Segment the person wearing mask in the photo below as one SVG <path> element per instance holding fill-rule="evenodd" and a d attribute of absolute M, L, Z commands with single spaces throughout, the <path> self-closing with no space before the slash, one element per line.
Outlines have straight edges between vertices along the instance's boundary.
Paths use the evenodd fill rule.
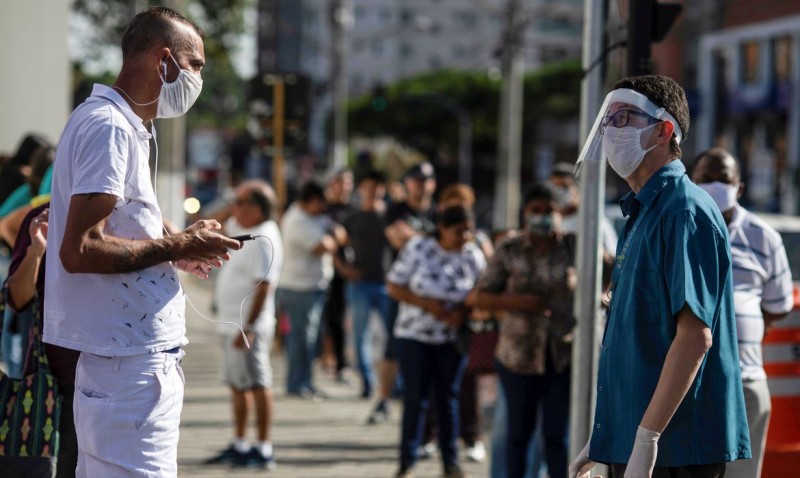
<path fill-rule="evenodd" d="M 608 318 L 600 351 L 595 415 L 591 438 L 570 466 L 570 476 L 589 477 L 594 462 L 609 463 L 613 477 L 682 476 L 696 478 L 724 476 L 726 462 L 750 458 L 750 447 L 738 359 L 733 297 L 730 245 L 726 224 L 712 199 L 689 179 L 681 160 L 681 143 L 689 129 L 689 110 L 684 91 L 674 80 L 661 75 L 622 78 L 607 96 L 582 151 L 576 170 L 580 181 L 583 161 L 608 159 L 609 165 L 633 189 L 620 200 L 623 214 L 628 216 L 617 251 L 609 292 Z"/>
<path fill-rule="evenodd" d="M 346 383 L 347 379 L 344 374 L 347 363 L 345 351 L 346 342 L 345 323 L 347 304 L 347 280 L 340 271 L 338 266 L 343 258 L 344 251 L 343 244 L 347 238 L 337 238 L 340 247 L 334 257 L 339 259 L 334 262 L 334 275 L 329 285 L 324 309 L 323 332 L 323 359 L 333 354 L 335 374 L 338 382 Z M 325 192 L 327 203 L 326 216 L 335 224 L 341 225 L 346 217 L 354 210 L 350 203 L 353 190 L 353 173 L 348 169 L 337 169 L 332 172 L 327 179 Z"/>
<path fill-rule="evenodd" d="M 780 234 L 758 217 L 737 203 L 744 190 L 739 165 L 733 156 L 722 148 L 714 148 L 700 154 L 695 161 L 691 179 L 710 195 L 721 211 L 730 235 L 733 270 L 734 304 L 736 316 L 740 367 L 753 459 L 736 461 L 727 465 L 725 477 L 738 478 L 760 477 L 771 410 L 771 399 L 763 363 L 762 344 L 765 333 L 773 323 L 785 317 L 793 309 L 793 284 L 787 256 Z"/>
<path fill-rule="evenodd" d="M 290 327 L 287 343 L 288 364 L 286 392 L 290 396 L 321 400 L 325 395 L 313 385 L 312 366 L 316 354 L 326 290 L 333 275 L 333 256 L 338 248 L 336 236 L 328 231 L 336 229 L 324 214 L 327 205 L 324 190 L 318 183 L 310 182 L 302 187 L 297 201 L 291 205 L 282 218 L 281 229 L 283 235 L 284 265 L 277 292 L 278 305 L 289 315 Z"/>
<path fill-rule="evenodd" d="M 436 180 L 433 166 L 426 161 L 413 166 L 406 171 L 403 180 L 405 192 L 405 201 L 390 204 L 386 214 L 386 225 L 384 232 L 395 258 L 407 241 L 413 237 L 433 232 L 435 228 L 434 221 L 433 195 L 436 189 Z M 390 298 L 385 326 L 387 337 L 383 358 L 379 367 L 379 379 L 378 402 L 369 416 L 367 422 L 373 424 L 387 421 L 389 416 L 389 400 L 397 382 L 398 370 L 394 332 L 394 326 L 399 309 L 398 302 Z"/>
<path fill-rule="evenodd" d="M 467 312 L 464 301 L 485 266 L 485 260 L 481 251 L 472 241 L 473 220 L 470 212 L 459 205 L 444 210 L 437 218 L 437 232 L 432 236 L 420 236 L 412 238 L 406 243 L 387 276 L 389 294 L 401 304 L 395 328 L 401 372 L 404 378 L 403 395 L 403 411 L 398 478 L 412 477 L 421 438 L 424 414 L 429 405 L 431 388 L 437 404 L 439 440 L 445 478 L 457 478 L 465 476 L 458 464 L 457 444 L 459 420 L 459 388 L 467 357 L 456 345 L 456 331 L 465 319 Z"/>
<path fill-rule="evenodd" d="M 49 202 L 32 209 L 22 220 L 21 229 L 12 251 L 12 260 L 5 285 L 7 294 L 7 306 L 17 312 L 31 311 L 39 315 L 31 319 L 39 322 L 44 309 L 45 272 Z M 45 351 L 50 369 L 58 382 L 58 390 L 62 397 L 61 415 L 59 422 L 59 448 L 56 466 L 56 478 L 65 478 L 74 477 L 77 465 L 78 447 L 73 415 L 73 408 L 75 373 L 79 352 L 50 344 L 45 344 Z M 25 327 L 23 334 L 28 337 L 32 323 L 28 323 Z"/>
<path fill-rule="evenodd" d="M 71 114 L 57 148 L 47 238 L 52 253 L 46 255 L 44 342 L 80 351 L 75 378 L 74 414 L 79 448 L 77 476 L 177 476 L 177 449 L 184 388 L 179 362 L 184 355 L 180 348 L 187 343 L 184 311 L 185 298 L 177 273 L 179 268 L 202 278 L 229 258 L 228 250 L 239 250 L 240 243 L 215 232 L 222 226 L 215 221 L 200 221 L 171 236 L 164 236 L 162 216 L 151 181 L 149 163 L 151 134 L 144 124 L 156 119 L 185 115 L 201 91 L 202 80 L 200 74 L 205 62 L 202 30 L 176 11 L 165 7 L 151 7 L 134 16 L 122 38 L 122 69 L 111 87 L 95 85 L 91 96 Z"/>
<path fill-rule="evenodd" d="M 496 353 L 498 373 L 507 410 L 506 442 L 505 455 L 495 459 L 506 461 L 507 477 L 522 478 L 527 470 L 528 445 L 535 429 L 539 403 L 542 407 L 544 447 L 549 476 L 553 478 L 567 478 L 567 439 L 569 407 L 571 336 L 575 323 L 572 313 L 572 301 L 576 279 L 574 267 L 574 236 L 562 234 L 556 200 L 552 190 L 543 184 L 535 184 L 525 194 L 522 205 L 527 231 L 501 242 L 474 291 L 470 295 L 466 303 L 473 307 L 504 312 L 500 317 L 500 334 Z"/>
<path fill-rule="evenodd" d="M 231 463 L 235 466 L 251 466 L 271 469 L 275 467 L 275 459 L 270 434 L 270 427 L 274 409 L 273 380 L 270 353 L 276 327 L 275 300 L 275 285 L 279 280 L 283 263 L 283 247 L 281 235 L 277 225 L 272 219 L 276 203 L 275 194 L 268 184 L 258 179 L 242 182 L 236 189 L 230 218 L 224 225 L 224 232 L 230 236 L 251 235 L 255 239 L 244 243 L 242 249 L 236 253 L 221 271 L 216 281 L 215 299 L 222 354 L 222 381 L 230 388 L 233 415 L 234 435 L 229 447 L 216 456 L 206 461 L 207 464 Z M 253 404 L 255 409 L 257 442 L 252 444 L 247 441 L 247 423 Z M 238 328 L 231 325 L 242 323 L 247 342 Z"/>

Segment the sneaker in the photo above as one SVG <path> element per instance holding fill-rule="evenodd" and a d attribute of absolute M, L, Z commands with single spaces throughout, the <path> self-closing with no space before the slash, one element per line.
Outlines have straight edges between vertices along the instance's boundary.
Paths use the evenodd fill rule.
<path fill-rule="evenodd" d="M 232 446 L 231 446 L 223 450 L 217 455 L 204 461 L 204 464 L 212 465 L 213 464 L 225 464 L 232 463 L 236 460 L 246 455 L 246 453 L 242 453 L 238 451 Z"/>
<path fill-rule="evenodd" d="M 420 460 L 426 460 L 431 458 L 435 455 L 437 448 L 435 442 L 428 442 L 421 446 L 420 446 L 416 457 Z"/>
<path fill-rule="evenodd" d="M 395 478 L 412 478 L 414 477 L 414 473 L 413 469 L 409 468 L 410 469 L 402 469 L 402 468 L 395 474 Z"/>
<path fill-rule="evenodd" d="M 450 464 L 446 465 L 443 476 L 443 478 L 466 478 L 467 476 L 461 469 L 457 464 Z"/>
<path fill-rule="evenodd" d="M 367 424 L 377 424 L 387 422 L 389 419 L 389 407 L 387 401 L 380 401 L 373 411 L 372 411 L 367 420 Z"/>
<path fill-rule="evenodd" d="M 484 461 L 486 457 L 486 450 L 484 445 L 481 441 L 477 441 L 471 446 L 467 447 L 466 451 L 466 455 L 471 461 L 479 463 Z"/>
<path fill-rule="evenodd" d="M 239 456 L 232 461 L 232 465 L 235 467 L 247 467 L 260 468 L 270 470 L 274 469 L 277 466 L 274 458 L 274 454 L 267 456 L 262 455 L 260 451 L 254 447 L 246 453 Z"/>

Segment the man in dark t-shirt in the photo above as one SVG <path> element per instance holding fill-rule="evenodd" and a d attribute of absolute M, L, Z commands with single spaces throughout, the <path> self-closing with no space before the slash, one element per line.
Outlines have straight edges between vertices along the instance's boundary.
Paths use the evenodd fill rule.
<path fill-rule="evenodd" d="M 392 204 L 387 211 L 386 218 L 385 237 L 393 250 L 393 260 L 405 244 L 410 238 L 420 234 L 432 233 L 435 229 L 433 202 L 432 198 L 436 188 L 436 182 L 434 168 L 430 163 L 425 162 L 412 166 L 405 174 L 403 180 L 406 191 L 406 202 Z M 380 366 L 380 380 L 379 401 L 368 420 L 369 424 L 388 420 L 388 401 L 395 383 L 398 371 L 393 330 L 398 310 L 397 302 L 389 299 L 388 311 L 385 322 L 387 335 L 387 342 L 383 360 Z"/>

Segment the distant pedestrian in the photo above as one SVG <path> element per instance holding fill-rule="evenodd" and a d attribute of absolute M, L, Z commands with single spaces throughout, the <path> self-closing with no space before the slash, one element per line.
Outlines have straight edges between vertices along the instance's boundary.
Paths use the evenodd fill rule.
<path fill-rule="evenodd" d="M 566 478 L 572 330 L 575 324 L 572 307 L 576 279 L 574 265 L 574 236 L 563 234 L 556 199 L 551 189 L 543 184 L 534 184 L 522 198 L 526 230 L 500 243 L 487 268 L 467 302 L 471 306 L 500 312 L 500 335 L 496 352 L 497 368 L 507 411 L 506 418 L 505 456 L 493 457 L 505 462 L 507 477 L 522 478 L 530 465 L 527 461 L 529 442 L 533 439 L 539 404 L 542 408 L 544 447 L 549 477 Z"/>
<path fill-rule="evenodd" d="M 725 477 L 740 478 L 760 477 L 771 410 L 771 399 L 763 363 L 762 342 L 766 331 L 777 321 L 784 318 L 793 308 L 793 283 L 787 255 L 780 234 L 758 217 L 737 203 L 744 189 L 739 166 L 733 155 L 721 148 L 714 148 L 699 154 L 692 172 L 692 180 L 708 193 L 720 209 L 730 235 L 735 308 L 738 334 L 739 361 L 753 458 L 749 460 L 739 460 L 727 465 Z"/>
<path fill-rule="evenodd" d="M 407 241 L 413 237 L 431 233 L 435 230 L 434 218 L 433 195 L 436 189 L 436 180 L 434 168 L 430 163 L 424 162 L 413 166 L 406 171 L 403 180 L 405 192 L 405 201 L 390 204 L 386 216 L 385 236 L 394 253 L 394 259 Z M 398 373 L 396 342 L 394 335 L 394 328 L 399 309 L 398 302 L 390 298 L 385 326 L 387 337 L 383 359 L 379 368 L 379 377 L 380 385 L 377 404 L 368 418 L 368 423 L 380 423 L 389 419 L 389 400 L 396 385 Z"/>
<path fill-rule="evenodd" d="M 385 176 L 378 171 L 369 170 L 359 179 L 357 189 L 359 200 L 359 207 L 344 219 L 343 224 L 347 232 L 349 253 L 345 255 L 345 261 L 340 267 L 342 274 L 348 282 L 347 287 L 348 301 L 352 310 L 354 347 L 356 354 L 357 364 L 362 381 L 361 398 L 370 398 L 377 384 L 372 357 L 372 345 L 369 321 L 371 311 L 377 312 L 385 323 L 389 300 L 385 281 L 385 277 L 390 263 L 388 243 L 383 232 L 385 224 Z"/>
<path fill-rule="evenodd" d="M 322 399 L 325 395 L 314 386 L 312 375 L 313 361 L 316 354 L 326 290 L 333 275 L 333 263 L 332 254 L 336 253 L 338 245 L 332 230 L 332 222 L 324 216 L 327 205 L 324 189 L 314 181 L 303 185 L 298 199 L 284 214 L 281 224 L 284 248 L 284 265 L 277 293 L 278 305 L 289 315 L 290 327 L 287 344 L 288 369 L 286 390 L 288 395 L 306 398 Z"/>
<path fill-rule="evenodd" d="M 231 236 L 252 235 L 255 239 L 244 243 L 242 249 L 232 256 L 226 267 L 221 270 L 216 282 L 215 299 L 222 354 L 222 380 L 230 388 L 233 414 L 234 436 L 228 448 L 205 463 L 211 464 L 229 462 L 237 466 L 275 467 L 275 458 L 270 433 L 271 424 L 274 413 L 273 378 L 270 356 L 276 326 L 275 309 L 275 289 L 280 277 L 283 261 L 283 242 L 277 225 L 272 219 L 276 203 L 275 194 L 269 185 L 259 180 L 249 180 L 236 187 L 231 217 L 224 226 L 225 233 Z M 255 411 L 257 441 L 252 445 L 247 439 L 247 424 L 253 403 Z M 249 345 L 248 349 L 240 332 L 233 324 L 242 323 Z"/>
<path fill-rule="evenodd" d="M 346 344 L 345 322 L 347 305 L 347 280 L 334 266 L 334 274 L 328 287 L 324 310 L 322 331 L 323 338 L 322 359 L 327 360 L 329 356 L 333 354 L 334 364 L 334 371 L 338 382 L 346 382 L 344 371 L 347 366 L 347 361 L 345 352 Z M 351 171 L 345 168 L 332 171 L 326 181 L 325 193 L 327 202 L 326 216 L 335 224 L 341 225 L 343 221 L 354 209 L 350 204 L 353 188 L 353 175 Z M 343 243 L 345 238 L 337 238 L 338 248 L 335 256 L 342 260 L 344 252 Z"/>
<path fill-rule="evenodd" d="M 464 476 L 458 464 L 457 444 L 459 423 L 459 388 L 467 357 L 456 345 L 456 331 L 465 320 L 467 313 L 464 301 L 485 266 L 484 256 L 477 246 L 471 242 L 474 223 L 471 215 L 465 208 L 457 206 L 446 209 L 437 219 L 437 232 L 432 236 L 421 236 L 410 239 L 393 265 L 387 278 L 390 295 L 401 304 L 395 328 L 401 372 L 404 378 L 402 430 L 400 448 L 400 468 L 396 476 L 404 478 L 412 476 L 421 438 L 424 413 L 429 406 L 431 388 L 437 404 L 440 449 L 445 478 L 459 478 Z"/>
<path fill-rule="evenodd" d="M 684 90 L 673 80 L 663 76 L 643 76 L 621 79 L 607 97 L 579 159 L 578 172 L 584 160 L 598 161 L 606 157 L 612 169 L 630 185 L 632 191 L 621 199 L 621 209 L 628 219 L 624 227 L 611 280 L 609 313 L 600 353 L 595 417 L 592 436 L 570 467 L 571 476 L 589 477 L 594 462 L 609 463 L 614 477 L 683 476 L 697 478 L 724 476 L 726 462 L 750 458 L 750 448 L 737 354 L 730 247 L 726 225 L 715 203 L 687 177 L 680 145 L 689 129 L 689 109 Z"/>

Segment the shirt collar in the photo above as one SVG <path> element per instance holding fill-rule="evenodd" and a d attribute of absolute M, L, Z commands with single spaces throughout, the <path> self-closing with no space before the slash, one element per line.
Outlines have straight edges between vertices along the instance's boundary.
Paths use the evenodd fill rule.
<path fill-rule="evenodd" d="M 94 84 L 90 99 L 99 98 L 103 98 L 113 103 L 121 112 L 136 131 L 139 136 L 145 139 L 150 139 L 151 135 L 145 127 L 142 118 L 136 115 L 122 96 L 114 89 L 105 85 L 99 84 Z"/>
<path fill-rule="evenodd" d="M 634 199 L 644 206 L 649 207 L 654 201 L 658 195 L 671 179 L 679 177 L 685 174 L 686 170 L 684 165 L 679 159 L 675 159 L 664 166 L 660 169 L 647 181 L 638 194 L 631 191 L 621 198 L 620 205 L 623 215 L 628 216 L 633 210 L 633 201 Z"/>
<path fill-rule="evenodd" d="M 730 233 L 742 227 L 746 215 L 744 209 L 737 203 L 734 207 L 733 215 L 730 222 L 727 226 Z"/>

